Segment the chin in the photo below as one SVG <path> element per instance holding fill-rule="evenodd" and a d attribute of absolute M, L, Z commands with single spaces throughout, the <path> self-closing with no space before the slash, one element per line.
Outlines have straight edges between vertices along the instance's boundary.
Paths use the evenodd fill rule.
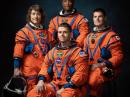
<path fill-rule="evenodd" d="M 94 25 L 97 27 L 101 27 L 103 25 Z"/>
<path fill-rule="evenodd" d="M 59 41 L 64 43 L 66 41 L 61 40 Z"/>
<path fill-rule="evenodd" d="M 36 22 L 34 22 L 35 25 L 36 23 L 36 25 L 40 23 Z"/>
<path fill-rule="evenodd" d="M 65 10 L 68 11 L 71 9 L 67 7 L 66 6 Z"/>

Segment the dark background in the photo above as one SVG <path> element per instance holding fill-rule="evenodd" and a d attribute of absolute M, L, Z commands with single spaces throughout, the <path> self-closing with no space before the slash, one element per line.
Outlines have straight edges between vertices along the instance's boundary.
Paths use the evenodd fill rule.
<path fill-rule="evenodd" d="M 39 4 L 45 9 L 46 13 L 46 19 L 45 26 L 48 27 L 49 20 L 54 16 L 55 16 L 58 11 L 62 8 L 60 2 L 60 0 L 16 0 L 18 1 L 10 0 L 1 0 L 0 7 L 1 11 L 0 9 L 1 16 L 0 14 L 0 25 L 1 23 L 0 30 L 0 77 L 0 94 L 2 88 L 8 81 L 12 75 L 13 73 L 13 60 L 12 62 L 14 43 L 15 33 L 26 24 L 25 18 L 26 20 L 26 14 L 29 6 L 33 4 Z M 75 4 L 75 8 L 76 8 L 86 16 L 90 23 L 90 26 L 92 26 L 91 13 L 95 8 L 100 7 L 105 9 L 107 13 L 108 17 L 108 23 L 111 24 L 115 32 L 118 32 L 122 39 L 124 52 L 125 55 L 122 66 L 121 65 L 122 71 L 121 75 L 119 78 L 117 82 L 117 88 L 116 93 L 117 91 L 117 97 L 129 97 L 130 77 L 130 64 L 129 60 L 130 56 L 129 57 L 130 51 L 129 53 L 130 48 L 129 43 L 130 39 L 129 36 L 130 31 L 129 24 L 130 26 L 129 19 L 130 15 L 129 14 L 129 10 L 127 4 L 129 3 L 125 1 L 127 0 L 118 1 L 120 0 L 76 0 Z"/>

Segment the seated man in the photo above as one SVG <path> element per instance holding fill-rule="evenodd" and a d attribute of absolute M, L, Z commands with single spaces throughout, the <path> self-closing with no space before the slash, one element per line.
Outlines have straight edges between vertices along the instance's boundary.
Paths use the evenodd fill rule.
<path fill-rule="evenodd" d="M 27 97 L 54 97 L 58 96 L 63 97 L 86 97 L 86 92 L 87 92 L 85 84 L 87 80 L 88 76 L 88 71 L 87 56 L 83 50 L 81 48 L 77 47 L 75 42 L 71 40 L 71 27 L 66 23 L 62 23 L 61 25 L 60 23 L 58 30 L 58 34 L 59 44 L 56 46 L 51 50 L 49 52 L 45 57 L 44 62 L 42 65 L 41 71 L 39 73 L 38 79 L 39 79 L 38 83 L 34 89 L 30 91 L 27 95 Z M 49 79 L 52 78 L 51 82 L 49 83 L 47 83 L 48 79 Z"/>

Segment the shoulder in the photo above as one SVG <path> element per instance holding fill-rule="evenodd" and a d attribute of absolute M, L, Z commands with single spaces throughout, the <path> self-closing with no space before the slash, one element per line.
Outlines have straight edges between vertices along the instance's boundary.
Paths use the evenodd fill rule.
<path fill-rule="evenodd" d="M 109 44 L 114 43 L 120 41 L 120 36 L 118 35 L 119 34 L 113 31 L 111 31 L 107 34 L 106 39 L 107 39 Z"/>
<path fill-rule="evenodd" d="M 27 26 L 25 26 L 19 30 L 16 34 L 20 35 L 23 34 L 28 34 L 29 30 L 25 27 Z"/>
<path fill-rule="evenodd" d="M 81 13 L 78 12 L 76 13 L 79 20 L 81 21 L 88 22 L 88 19 Z"/>
<path fill-rule="evenodd" d="M 53 17 L 52 17 L 50 21 L 51 21 L 51 22 L 56 20 L 58 16 L 59 17 L 60 16 L 56 15 Z"/>
<path fill-rule="evenodd" d="M 113 31 L 111 31 L 107 34 L 109 34 L 110 38 L 116 38 L 114 39 L 120 40 L 120 38 L 119 34 Z"/>
<path fill-rule="evenodd" d="M 112 30 L 110 31 L 109 31 L 108 35 L 111 36 L 118 34 Z"/>
<path fill-rule="evenodd" d="M 73 52 L 73 56 L 86 57 L 88 55 L 86 55 L 84 50 L 83 49 L 79 47 L 75 47 Z"/>

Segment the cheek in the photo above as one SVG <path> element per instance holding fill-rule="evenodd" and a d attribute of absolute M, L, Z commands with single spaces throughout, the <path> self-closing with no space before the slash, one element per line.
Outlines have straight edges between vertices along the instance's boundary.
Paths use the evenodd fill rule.
<path fill-rule="evenodd" d="M 70 33 L 69 33 L 65 35 L 66 39 L 70 39 L 71 35 L 70 37 Z"/>
<path fill-rule="evenodd" d="M 32 16 L 30 16 L 30 21 L 33 22 L 34 20 Z"/>
<path fill-rule="evenodd" d="M 66 38 L 70 37 L 70 33 L 66 33 L 65 36 L 66 37 L 68 37 Z"/>
<path fill-rule="evenodd" d="M 104 20 L 103 19 L 99 19 L 98 23 L 102 25 L 104 22 Z"/>
<path fill-rule="evenodd" d="M 93 18 L 93 22 L 96 22 L 97 20 L 97 18 Z"/>
<path fill-rule="evenodd" d="M 69 3 L 69 6 L 72 6 L 72 3 Z"/>
<path fill-rule="evenodd" d="M 33 17 L 33 15 L 30 15 L 30 19 L 34 18 Z"/>
<path fill-rule="evenodd" d="M 69 36 L 71 34 L 67 33 L 66 32 L 66 36 Z"/>
<path fill-rule="evenodd" d="M 93 19 L 94 24 L 97 24 L 99 21 L 97 19 Z"/>
<path fill-rule="evenodd" d="M 41 20 L 41 16 L 38 16 L 38 19 Z"/>
<path fill-rule="evenodd" d="M 60 37 L 62 35 L 58 33 L 57 36 Z"/>

